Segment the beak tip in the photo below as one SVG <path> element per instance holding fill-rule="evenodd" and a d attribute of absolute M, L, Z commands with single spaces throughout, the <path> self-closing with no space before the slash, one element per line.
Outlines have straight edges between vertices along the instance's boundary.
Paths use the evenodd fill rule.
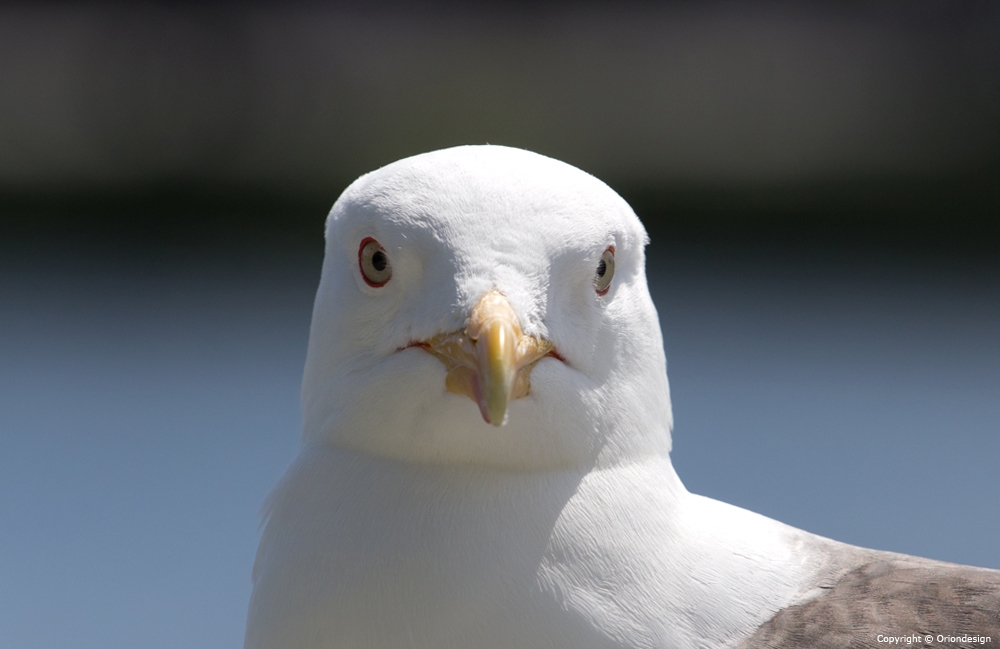
<path fill-rule="evenodd" d="M 506 407 L 500 408 L 489 408 L 488 406 L 482 409 L 483 419 L 489 424 L 496 427 L 501 427 L 506 424 L 507 416 L 507 411 Z"/>

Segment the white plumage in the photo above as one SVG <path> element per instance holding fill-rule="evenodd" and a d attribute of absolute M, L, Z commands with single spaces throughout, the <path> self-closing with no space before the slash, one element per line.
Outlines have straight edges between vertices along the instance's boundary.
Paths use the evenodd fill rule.
<path fill-rule="evenodd" d="M 343 193 L 328 219 L 326 255 L 314 310 L 304 382 L 302 450 L 265 505 L 268 518 L 256 561 L 246 649 L 382 647 L 471 648 L 712 647 L 754 642 L 754 634 L 785 607 L 813 602 L 853 569 L 907 558 L 838 545 L 755 514 L 686 492 L 669 462 L 671 411 L 662 339 L 644 273 L 645 231 L 628 205 L 603 183 L 569 165 L 518 149 L 471 145 L 412 157 L 361 177 Z M 486 366 L 444 350 L 443 340 L 460 336 L 465 349 L 486 355 L 485 335 L 475 340 L 476 310 L 487 295 L 497 295 L 518 338 L 537 346 L 537 354 L 515 363 L 506 375 L 526 389 L 488 387 Z M 612 281 L 600 295 L 602 258 Z"/>

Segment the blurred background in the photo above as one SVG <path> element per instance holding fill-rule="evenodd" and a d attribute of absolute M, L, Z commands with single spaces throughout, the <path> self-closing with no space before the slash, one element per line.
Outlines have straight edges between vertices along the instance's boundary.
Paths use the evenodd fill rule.
<path fill-rule="evenodd" d="M 665 335 L 676 417 L 674 461 L 688 488 L 845 542 L 1000 569 L 1000 8 L 992 2 L 822 2 L 420 3 L 11 3 L 0 5 L 0 633 L 0 645 L 15 647 L 241 647 L 261 501 L 296 453 L 299 429 L 298 392 L 327 211 L 342 189 L 358 175 L 402 157 L 460 143 L 491 143 L 523 147 L 567 161 L 605 180 L 631 202 L 651 233 L 648 270 Z"/>

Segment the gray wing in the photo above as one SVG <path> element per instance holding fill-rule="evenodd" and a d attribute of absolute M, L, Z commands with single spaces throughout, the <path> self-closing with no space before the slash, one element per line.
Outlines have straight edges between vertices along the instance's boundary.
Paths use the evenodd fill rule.
<path fill-rule="evenodd" d="M 744 649 L 785 648 L 845 648 L 936 647 L 1000 648 L 1000 571 L 945 563 L 893 554 L 875 553 L 832 583 L 820 586 L 819 594 L 805 602 L 785 608 L 776 614 L 740 646 Z"/>

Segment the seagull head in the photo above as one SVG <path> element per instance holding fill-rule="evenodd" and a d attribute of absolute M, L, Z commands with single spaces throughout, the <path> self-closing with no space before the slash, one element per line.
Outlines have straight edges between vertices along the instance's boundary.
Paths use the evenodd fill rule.
<path fill-rule="evenodd" d="M 672 421 L 664 353 L 657 315 L 647 288 L 644 267 L 645 230 L 629 206 L 608 185 L 569 165 L 525 150 L 490 145 L 456 147 L 403 159 L 357 179 L 336 202 L 327 221 L 325 258 L 314 307 L 303 388 L 303 443 L 332 445 L 407 462 L 474 465 L 521 471 L 593 466 L 669 452 Z"/>

